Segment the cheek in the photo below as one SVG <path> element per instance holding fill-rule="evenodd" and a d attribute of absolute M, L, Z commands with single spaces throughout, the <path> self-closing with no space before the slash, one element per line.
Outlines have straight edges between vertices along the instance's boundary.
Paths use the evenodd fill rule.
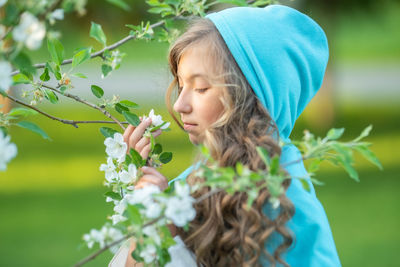
<path fill-rule="evenodd" d="M 212 124 L 213 123 L 218 120 L 218 119 L 221 115 L 224 109 L 222 104 L 219 99 L 218 96 L 215 97 L 211 99 L 208 99 L 208 101 L 204 101 L 201 109 L 201 113 L 203 121 L 207 126 Z"/>

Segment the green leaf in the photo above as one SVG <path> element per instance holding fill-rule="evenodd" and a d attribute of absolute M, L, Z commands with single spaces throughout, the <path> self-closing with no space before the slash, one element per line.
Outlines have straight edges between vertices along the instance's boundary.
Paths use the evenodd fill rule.
<path fill-rule="evenodd" d="M 46 62 L 46 68 L 47 68 L 53 73 L 55 78 L 58 80 L 60 80 L 62 77 L 60 72 L 61 72 L 60 66 L 58 65 L 53 62 Z"/>
<path fill-rule="evenodd" d="M 116 106 L 114 107 L 117 112 L 121 114 L 124 112 L 129 112 L 129 109 L 124 106 L 122 106 L 122 105 L 118 103 L 114 105 Z"/>
<path fill-rule="evenodd" d="M 329 130 L 326 137 L 327 137 L 327 139 L 331 140 L 335 140 L 341 137 L 345 129 L 343 128 L 333 128 Z"/>
<path fill-rule="evenodd" d="M 236 165 L 236 171 L 240 177 L 241 176 L 243 175 L 243 170 L 244 168 L 242 163 L 241 162 L 237 162 Z"/>
<path fill-rule="evenodd" d="M 219 0 L 220 3 L 224 3 L 231 4 L 238 6 L 247 6 L 247 4 L 246 0 Z"/>
<path fill-rule="evenodd" d="M 91 85 L 91 90 L 94 95 L 98 98 L 101 98 L 104 94 L 104 93 L 103 89 L 96 85 Z"/>
<path fill-rule="evenodd" d="M 139 153 L 135 150 L 131 148 L 130 150 L 130 154 L 132 158 L 133 163 L 139 168 L 145 165 L 146 164 L 146 160 L 143 159 Z"/>
<path fill-rule="evenodd" d="M 301 182 L 303 189 L 305 189 L 307 192 L 311 192 L 311 188 L 309 183 L 308 180 L 309 179 L 299 178 L 300 183 Z"/>
<path fill-rule="evenodd" d="M 104 192 L 104 196 L 109 197 L 115 200 L 122 200 L 122 199 L 121 195 L 117 193 L 112 191 L 109 191 L 105 193 Z"/>
<path fill-rule="evenodd" d="M 153 149 L 152 152 L 154 154 L 161 154 L 162 152 L 162 145 L 158 143 L 156 144 L 155 144 Z"/>
<path fill-rule="evenodd" d="M 21 73 L 25 74 L 27 77 L 31 78 L 32 75 L 36 74 L 36 68 L 32 66 L 32 63 L 29 57 L 25 53 L 21 52 L 12 60 L 13 65 L 14 65 L 19 69 Z"/>
<path fill-rule="evenodd" d="M 25 108 L 21 107 L 15 107 L 17 108 L 13 108 L 8 114 L 10 116 L 21 116 L 26 117 L 31 115 L 35 115 L 39 113 L 38 112 L 32 109 Z"/>
<path fill-rule="evenodd" d="M 49 38 L 47 41 L 48 50 L 50 54 L 52 59 L 57 65 L 61 65 L 63 61 L 64 57 L 64 48 L 60 41 L 54 38 Z"/>
<path fill-rule="evenodd" d="M 58 102 L 58 98 L 56 94 L 51 90 L 50 89 L 42 88 L 42 90 L 44 93 L 45 98 L 51 102 L 52 104 L 56 104 Z"/>
<path fill-rule="evenodd" d="M 164 164 L 165 164 L 171 161 L 172 159 L 172 152 L 164 152 L 160 155 L 159 159 L 161 163 L 162 162 Z"/>
<path fill-rule="evenodd" d="M 103 76 L 103 77 L 107 77 L 110 72 L 112 71 L 112 67 L 111 66 L 106 64 L 102 64 L 101 69 Z"/>
<path fill-rule="evenodd" d="M 369 135 L 369 134 L 372 129 L 372 125 L 368 125 L 370 126 L 367 126 L 357 138 L 352 141 L 355 142 L 356 142 Z"/>
<path fill-rule="evenodd" d="M 70 76 L 73 76 L 81 78 L 87 78 L 87 76 L 86 76 L 82 73 L 75 73 Z"/>
<path fill-rule="evenodd" d="M 93 48 L 89 47 L 91 48 L 85 48 L 76 53 L 73 57 L 72 62 L 72 68 L 74 68 L 79 65 L 88 60 L 89 58 L 90 60 L 91 54 L 90 56 L 91 50 Z"/>
<path fill-rule="evenodd" d="M 138 108 L 139 106 L 138 104 L 128 100 L 123 100 L 118 103 L 125 107 L 130 108 Z"/>
<path fill-rule="evenodd" d="M 35 124 L 31 122 L 25 121 L 21 121 L 16 124 L 16 125 L 23 128 L 27 129 L 38 134 L 44 138 L 45 139 L 51 140 L 51 139 L 40 127 Z"/>
<path fill-rule="evenodd" d="M 59 89 L 62 94 L 66 93 L 64 92 L 69 88 L 67 86 L 63 85 L 62 85 Z"/>
<path fill-rule="evenodd" d="M 357 171 L 354 168 L 349 162 L 344 159 L 339 157 L 337 159 L 339 163 L 349 175 L 352 179 L 358 182 L 359 182 L 359 179 Z"/>
<path fill-rule="evenodd" d="M 108 0 L 106 1 L 126 11 L 130 11 L 131 9 L 129 5 L 127 4 L 122 0 Z"/>
<path fill-rule="evenodd" d="M 129 215 L 128 215 L 133 224 L 137 225 L 141 225 L 143 223 L 142 216 L 141 216 L 139 208 L 135 205 L 128 205 L 127 210 Z"/>
<path fill-rule="evenodd" d="M 261 147 L 258 146 L 256 149 L 259 155 L 267 167 L 268 166 L 270 165 L 270 159 L 269 154 L 267 150 L 265 148 Z"/>
<path fill-rule="evenodd" d="M 101 25 L 97 24 L 93 22 L 91 22 L 90 37 L 92 37 L 105 46 L 106 46 L 106 37 L 102 29 Z"/>
<path fill-rule="evenodd" d="M 1 23 L 2 24 L 6 26 L 11 26 L 18 23 L 19 12 L 18 8 L 16 4 L 10 1 L 9 2 L 5 7 L 5 11 L 2 15 L 2 18 L 5 16 L 4 19 L 2 19 Z"/>
<path fill-rule="evenodd" d="M 44 93 L 45 98 L 49 100 L 52 104 L 56 104 L 58 102 L 58 98 L 56 94 L 51 90 L 49 89 L 43 88 L 42 90 Z"/>
<path fill-rule="evenodd" d="M 115 130 L 111 128 L 107 127 L 102 127 L 101 126 L 100 131 L 104 137 L 107 137 L 105 138 L 109 137 L 113 138 L 114 134 L 118 132 L 118 131 Z"/>
<path fill-rule="evenodd" d="M 363 155 L 362 156 L 373 164 L 375 165 L 381 170 L 384 168 L 374 153 L 371 151 L 365 146 L 357 146 L 353 148 L 358 152 Z"/>
<path fill-rule="evenodd" d="M 279 157 L 280 156 L 275 156 L 273 157 L 272 157 L 271 161 L 270 168 L 269 172 L 273 175 L 279 174 L 278 173 L 280 168 Z"/>
<path fill-rule="evenodd" d="M 48 73 L 48 68 L 45 68 L 43 73 L 40 77 L 40 80 L 45 81 L 46 81 L 50 80 L 49 71 Z"/>
<path fill-rule="evenodd" d="M 134 126 L 138 126 L 140 123 L 141 122 L 139 118 L 136 114 L 131 113 L 127 111 L 123 111 L 122 114 L 129 123 Z"/>
<path fill-rule="evenodd" d="M 19 84 L 27 84 L 31 83 L 32 79 L 31 81 L 27 76 L 22 73 L 20 73 L 18 74 L 13 76 L 13 83 L 14 85 Z"/>

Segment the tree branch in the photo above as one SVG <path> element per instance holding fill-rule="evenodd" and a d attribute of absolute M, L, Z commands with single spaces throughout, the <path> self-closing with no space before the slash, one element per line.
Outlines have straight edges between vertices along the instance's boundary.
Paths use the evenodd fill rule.
<path fill-rule="evenodd" d="M 111 119 L 116 123 L 124 130 L 125 130 L 125 128 L 120 121 L 113 116 L 106 110 L 79 97 L 78 96 L 67 93 L 63 93 L 57 89 L 53 87 L 49 86 L 45 84 L 42 84 L 42 86 L 51 90 L 58 93 L 59 94 L 75 100 L 76 101 L 84 104 L 98 110 L 104 114 L 106 116 Z"/>
<path fill-rule="evenodd" d="M 107 50 L 111 51 L 125 43 L 131 40 L 136 38 L 137 37 L 133 35 L 129 35 L 113 44 L 102 49 L 94 53 L 92 53 L 90 57 L 93 58 L 98 57 L 102 57 L 103 53 Z M 151 25 L 150 24 L 150 28 L 155 28 L 160 26 L 164 24 L 165 23 L 163 20 L 158 22 Z M 38 69 L 46 67 L 46 63 L 40 63 L 38 64 L 34 64 L 33 67 Z M 72 57 L 71 59 L 67 59 L 62 62 L 61 65 L 65 65 L 73 63 L 72 62 Z M 21 72 L 18 70 L 11 72 L 11 76 L 13 76 L 18 74 Z"/>
<path fill-rule="evenodd" d="M 35 107 L 25 103 L 9 95 L 7 95 L 8 98 L 13 101 L 19 104 L 36 111 L 42 115 L 49 118 L 53 120 L 59 121 L 65 124 L 68 124 L 73 126 L 78 129 L 78 125 L 76 124 L 89 123 L 103 123 L 107 124 L 111 123 L 114 124 L 117 122 L 113 121 L 102 121 L 98 120 L 92 121 L 82 121 L 72 120 L 62 119 L 51 115 Z M 120 122 L 123 124 L 130 124 L 127 122 Z"/>

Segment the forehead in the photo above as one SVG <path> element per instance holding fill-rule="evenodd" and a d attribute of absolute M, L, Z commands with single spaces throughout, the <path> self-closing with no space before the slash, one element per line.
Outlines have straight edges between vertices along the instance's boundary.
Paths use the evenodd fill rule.
<path fill-rule="evenodd" d="M 215 64 L 211 58 L 209 49 L 208 49 L 207 45 L 201 44 L 197 44 L 192 47 L 187 49 L 182 55 L 178 63 L 178 68 L 177 73 L 179 78 L 185 80 L 191 80 L 196 78 L 200 78 L 207 79 L 214 75 L 215 70 L 214 66 Z"/>

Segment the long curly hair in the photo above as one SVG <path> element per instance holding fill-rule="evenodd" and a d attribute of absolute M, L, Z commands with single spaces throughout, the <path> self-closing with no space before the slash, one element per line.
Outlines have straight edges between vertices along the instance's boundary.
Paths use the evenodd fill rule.
<path fill-rule="evenodd" d="M 177 74 L 179 60 L 187 49 L 200 45 L 206 45 L 209 52 L 210 59 L 214 60 L 209 80 L 218 81 L 222 79 L 225 83 L 213 84 L 213 86 L 220 87 L 223 92 L 221 99 L 224 109 L 222 116 L 205 131 L 203 143 L 209 150 L 212 157 L 222 166 L 234 166 L 238 161 L 255 171 L 268 168 L 257 153 L 256 147 L 260 146 L 266 149 L 271 156 L 280 155 L 281 151 L 277 141 L 279 136 L 276 125 L 257 98 L 241 71 L 214 24 L 209 19 L 195 19 L 186 30 L 171 46 L 169 52 L 169 65 L 174 79 L 167 90 L 166 101 L 169 112 L 181 128 L 183 128 L 173 111 L 172 104 L 177 97 L 179 85 Z M 273 267 L 278 263 L 288 266 L 281 256 L 293 242 L 291 234 L 285 226 L 286 222 L 294 215 L 294 207 L 284 193 L 280 198 L 280 205 L 277 216 L 266 215 L 263 211 L 270 196 L 268 189 L 262 189 L 251 208 L 246 207 L 247 193 L 239 193 L 229 195 L 223 191 L 212 195 L 195 205 L 197 217 L 189 224 L 189 230 L 178 229 L 178 233 L 182 238 L 187 247 L 196 255 L 197 265 L 202 266 L 260 266 L 262 259 Z M 197 198 L 209 192 L 210 188 L 202 188 L 194 193 L 193 197 Z M 279 241 L 272 252 L 264 248 L 269 242 L 276 243 L 278 233 Z M 189 184 L 195 184 L 198 179 L 193 173 L 188 179 Z M 285 190 L 289 186 L 290 180 L 286 180 L 284 184 Z"/>

